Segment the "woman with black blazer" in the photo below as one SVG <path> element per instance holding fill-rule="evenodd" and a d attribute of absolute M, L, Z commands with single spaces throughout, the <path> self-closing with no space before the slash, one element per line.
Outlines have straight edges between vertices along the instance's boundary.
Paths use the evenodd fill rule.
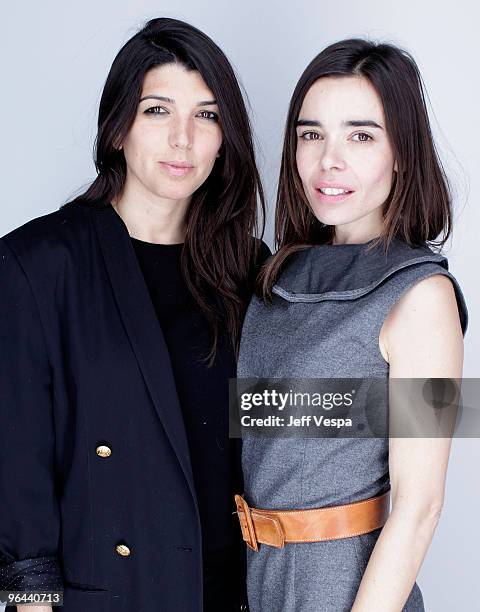
<path fill-rule="evenodd" d="M 203 32 L 174 19 L 154 19 L 125 44 L 113 62 L 100 101 L 96 153 L 97 177 L 86 192 L 57 211 L 33 220 L 0 240 L 0 449 L 0 590 L 25 592 L 63 590 L 65 612 L 244 610 L 238 527 L 233 523 L 231 493 L 240 486 L 234 472 L 236 452 L 228 440 L 228 378 L 234 376 L 239 334 L 258 264 L 269 255 L 268 247 L 251 236 L 257 229 L 257 195 L 263 208 L 263 195 L 255 163 L 249 121 L 237 80 L 225 55 Z"/>

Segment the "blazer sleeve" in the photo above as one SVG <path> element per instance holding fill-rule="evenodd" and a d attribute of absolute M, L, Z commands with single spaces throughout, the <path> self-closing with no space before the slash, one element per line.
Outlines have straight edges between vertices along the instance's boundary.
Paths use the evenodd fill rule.
<path fill-rule="evenodd" d="M 52 378 L 43 330 L 37 306 L 27 278 L 18 261 L 3 239 L 0 239 L 0 541 L 0 590 L 14 591 L 45 590 L 62 590 L 61 572 L 57 556 L 59 541 L 60 525 L 54 475 L 54 443 L 55 437 L 53 419 Z"/>

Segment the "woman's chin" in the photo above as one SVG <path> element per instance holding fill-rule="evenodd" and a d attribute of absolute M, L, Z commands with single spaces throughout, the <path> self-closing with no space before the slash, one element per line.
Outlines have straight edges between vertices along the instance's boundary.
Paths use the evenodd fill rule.
<path fill-rule="evenodd" d="M 318 210 L 318 206 L 317 209 L 313 209 L 313 212 L 317 220 L 321 223 L 326 225 L 333 226 L 342 225 L 354 222 L 357 219 L 351 215 L 346 215 L 344 211 L 332 211 Z"/>

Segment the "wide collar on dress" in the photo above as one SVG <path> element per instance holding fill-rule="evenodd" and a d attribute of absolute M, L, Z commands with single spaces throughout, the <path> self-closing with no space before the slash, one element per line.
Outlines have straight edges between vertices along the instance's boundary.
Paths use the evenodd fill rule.
<path fill-rule="evenodd" d="M 427 262 L 438 263 L 448 271 L 448 261 L 443 255 L 434 253 L 427 245 L 414 247 L 398 239 L 394 239 L 385 254 L 383 244 L 379 244 L 368 250 L 373 240 L 363 244 L 327 245 L 315 245 L 293 254 L 281 272 L 272 290 L 277 295 L 289 301 L 300 302 L 313 302 L 331 299 L 344 300 L 357 298 L 369 292 L 401 269 Z"/>

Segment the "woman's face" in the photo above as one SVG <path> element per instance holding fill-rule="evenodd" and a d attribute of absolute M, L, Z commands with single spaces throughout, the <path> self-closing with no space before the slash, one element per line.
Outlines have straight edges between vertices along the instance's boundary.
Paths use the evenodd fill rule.
<path fill-rule="evenodd" d="M 304 98 L 296 128 L 297 134 L 296 162 L 306 196 L 316 218 L 323 223 L 345 230 L 361 226 L 366 233 L 375 236 L 382 231 L 382 206 L 390 193 L 396 165 L 392 148 L 387 134 L 382 103 L 375 89 L 366 78 L 359 76 L 349 77 L 322 77 L 313 84 Z"/>
<path fill-rule="evenodd" d="M 198 71 L 188 70 L 178 64 L 172 63 L 153 68 L 145 75 L 137 113 L 133 124 L 122 144 L 127 166 L 127 186 L 130 192 L 139 191 L 146 195 L 171 200 L 187 200 L 204 182 L 211 172 L 222 142 L 222 132 L 219 122 L 219 109 L 212 93 Z"/>

